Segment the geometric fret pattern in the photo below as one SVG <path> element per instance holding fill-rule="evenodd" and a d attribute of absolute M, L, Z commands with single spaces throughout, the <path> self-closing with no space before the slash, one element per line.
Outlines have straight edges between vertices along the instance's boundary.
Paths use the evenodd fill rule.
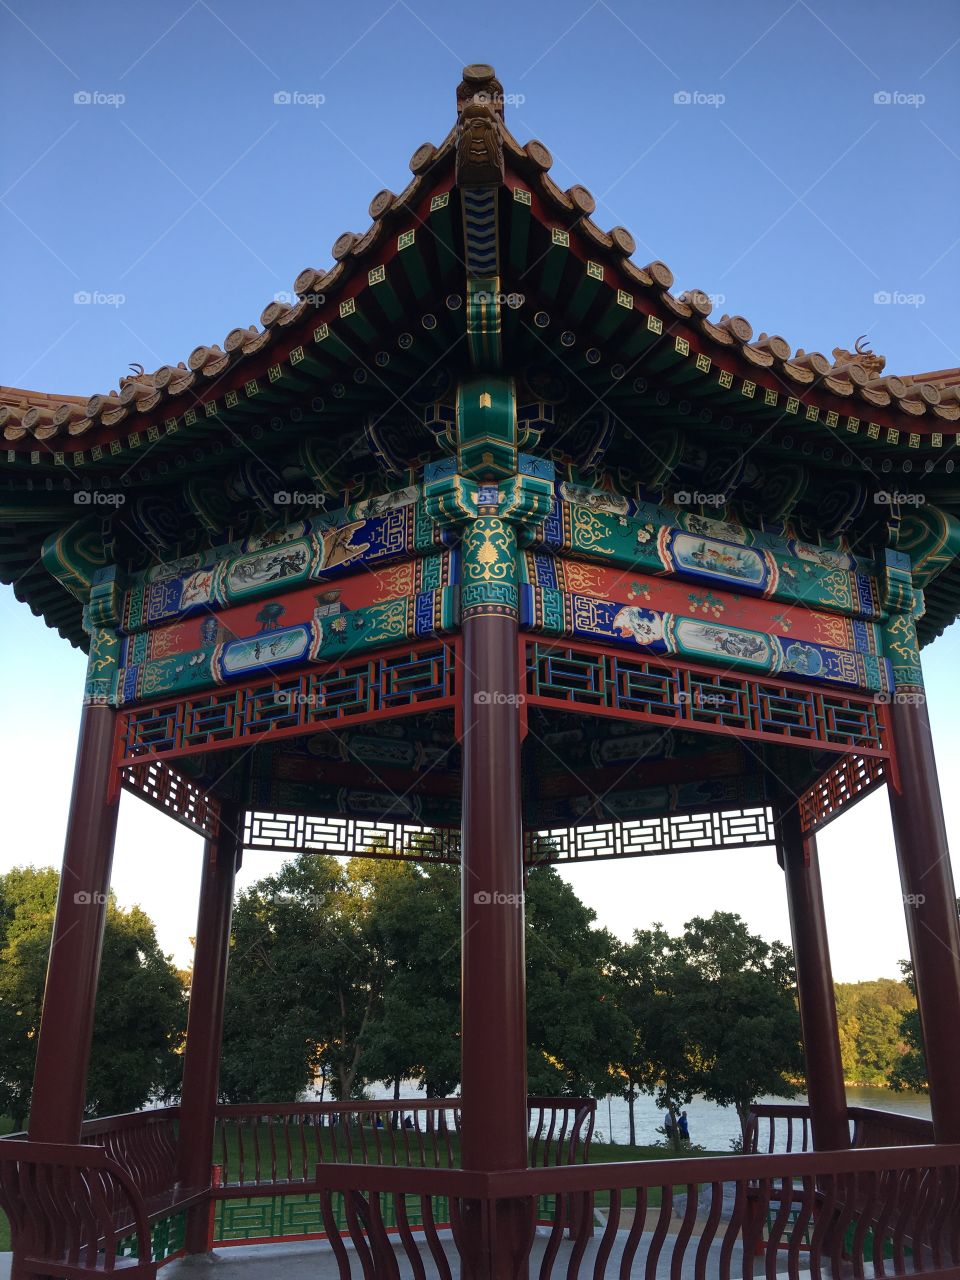
<path fill-rule="evenodd" d="M 844 809 L 850 807 L 870 791 L 887 780 L 888 767 L 883 759 L 851 753 L 825 774 L 800 798 L 799 807 L 801 826 L 805 832 L 816 832 L 825 826 Z"/>
<path fill-rule="evenodd" d="M 426 827 L 380 819 L 333 818 L 253 811 L 247 813 L 244 831 L 244 849 L 269 850 L 285 853 L 311 853 L 459 864 L 460 832 L 457 828 Z"/>
<path fill-rule="evenodd" d="M 405 713 L 455 706 L 455 641 L 430 641 L 369 657 L 358 657 L 260 681 L 167 700 L 120 713 L 121 759 L 123 763 L 147 756 L 151 759 L 199 754 L 259 741 L 299 735 L 344 722 L 359 723 Z"/>
<path fill-rule="evenodd" d="M 668 726 L 677 725 L 741 738 L 802 744 L 834 751 L 884 756 L 888 754 L 884 705 L 869 697 L 819 689 L 737 671 L 720 671 L 660 658 L 625 656 L 581 643 L 571 644 L 526 640 L 526 699 L 529 703 Z"/>
<path fill-rule="evenodd" d="M 219 804 L 217 799 L 162 761 L 148 760 L 124 767 L 121 772 L 121 784 L 124 788 L 202 836 L 209 838 L 217 833 L 219 818 Z"/>
<path fill-rule="evenodd" d="M 528 834 L 526 857 L 527 865 L 589 861 L 653 855 L 697 850 L 714 851 L 776 844 L 773 813 L 768 806 L 708 813 L 674 814 L 642 819 L 557 829 Z"/>
<path fill-rule="evenodd" d="M 708 851 L 766 846 L 776 844 L 772 810 L 766 806 L 689 814 L 672 814 L 629 821 L 582 825 L 525 833 L 525 861 L 527 866 L 645 856 L 694 850 Z M 246 814 L 243 848 L 250 850 L 269 850 L 286 854 L 313 853 L 355 857 L 371 857 L 458 865 L 460 860 L 460 832 L 458 828 L 429 828 L 397 822 L 256 812 Z"/>

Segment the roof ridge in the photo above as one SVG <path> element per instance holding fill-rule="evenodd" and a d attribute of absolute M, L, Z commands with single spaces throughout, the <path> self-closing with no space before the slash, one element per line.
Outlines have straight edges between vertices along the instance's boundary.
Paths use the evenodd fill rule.
<path fill-rule="evenodd" d="M 756 369 L 772 368 L 806 392 L 821 384 L 831 395 L 863 401 L 871 408 L 890 407 L 905 417 L 930 416 L 952 421 L 959 417 L 958 369 L 902 376 L 883 375 L 884 357 L 871 353 L 834 348 L 832 361 L 821 352 L 792 351 L 786 339 L 762 332 L 755 342 L 753 326 L 743 316 L 726 314 L 712 321 L 713 296 L 695 287 L 673 295 L 674 274 L 666 264 L 656 259 L 642 267 L 633 261 L 637 241 L 624 226 L 605 231 L 592 219 L 597 203 L 588 189 L 577 183 L 564 192 L 548 174 L 554 162 L 548 147 L 534 138 L 522 145 L 504 123 L 504 88 L 489 63 L 474 63 L 465 67 L 457 92 L 457 121 L 438 146 L 423 142 L 408 161 L 413 177 L 399 195 L 385 188 L 375 194 L 368 207 L 371 223 L 363 234 L 347 230 L 337 237 L 330 252 L 335 264 L 325 269 L 308 267 L 298 273 L 289 296 L 276 296 L 261 310 L 260 325 L 233 328 L 222 341 L 195 345 L 186 363 L 166 364 L 149 373 L 139 366 L 118 380 L 117 388 L 87 397 L 0 387 L 0 427 L 5 440 L 15 441 L 40 432 L 40 439 L 69 429 L 70 436 L 81 436 L 98 424 L 110 429 L 196 387 L 196 393 L 232 366 L 263 349 L 322 302 L 350 273 L 355 263 L 380 243 L 390 222 L 410 209 L 442 164 L 455 153 L 456 183 L 466 189 L 508 187 L 508 167 L 535 187 L 545 209 L 569 232 L 575 230 L 595 249 L 613 256 L 627 288 L 650 290 L 671 321 L 681 321 Z"/>

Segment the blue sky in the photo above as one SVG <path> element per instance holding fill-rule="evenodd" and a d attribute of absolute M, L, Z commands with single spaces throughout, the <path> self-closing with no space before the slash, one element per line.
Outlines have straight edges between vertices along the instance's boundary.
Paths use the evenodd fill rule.
<path fill-rule="evenodd" d="M 955 212 L 960 194 L 960 9 L 950 3 L 757 3 L 653 5 L 560 0 L 548 5 L 456 6 L 437 2 L 261 5 L 244 0 L 86 6 L 2 0 L 5 114 L 0 159 L 0 255 L 6 294 L 0 313 L 5 384 L 65 393 L 108 391 L 134 360 L 155 368 L 248 323 L 308 265 L 325 267 L 336 235 L 368 225 L 367 203 L 379 188 L 403 189 L 416 146 L 441 139 L 454 120 L 454 91 L 464 62 L 492 61 L 508 95 L 507 122 L 521 141 L 537 136 L 555 154 L 553 176 L 563 187 L 580 182 L 596 195 L 601 226 L 626 225 L 637 237 L 639 263 L 660 257 L 673 267 L 679 289 L 696 287 L 718 297 L 717 306 L 809 350 L 849 346 L 864 332 L 896 374 L 959 365 L 955 318 L 960 256 Z M 5 764 L 0 779 L 8 839 L 0 862 L 59 862 L 84 662 L 4 590 L 0 600 Z M 674 927 L 693 912 L 737 908 L 769 936 L 787 934 L 780 873 L 768 852 L 704 862 L 693 857 L 585 868 L 573 874 L 578 890 L 619 933 L 657 918 Z M 881 793 L 835 824 L 821 842 L 838 977 L 894 973 L 906 946 L 885 798 Z M 199 874 L 197 841 L 125 798 L 115 880 L 122 901 L 140 901 L 157 918 L 164 946 L 186 959 Z M 925 654 L 941 777 L 954 777 L 960 751 L 954 678 L 959 641 L 952 631 Z M 948 825 L 960 831 L 960 809 L 948 794 Z M 250 854 L 247 876 L 273 869 Z M 310 100 L 278 105 L 276 93 Z"/>

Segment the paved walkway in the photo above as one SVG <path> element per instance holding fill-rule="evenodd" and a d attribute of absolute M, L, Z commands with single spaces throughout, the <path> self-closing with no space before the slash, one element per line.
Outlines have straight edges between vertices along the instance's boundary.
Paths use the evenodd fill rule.
<path fill-rule="evenodd" d="M 219 1250 L 214 1261 L 186 1259 L 174 1261 L 160 1271 L 161 1280 L 282 1280 L 338 1280 L 339 1272 L 330 1246 L 324 1240 L 260 1246 L 238 1246 Z M 589 1242 L 580 1266 L 580 1276 L 585 1280 L 591 1276 L 601 1234 L 600 1229 Z M 605 1269 L 607 1277 L 617 1277 L 627 1230 L 620 1230 Z M 555 1280 L 565 1277 L 572 1244 L 566 1239 L 560 1247 L 551 1272 Z M 537 1277 L 547 1238 L 547 1231 L 539 1231 L 530 1258 L 530 1276 Z M 459 1276 L 459 1261 L 449 1232 L 441 1232 L 440 1237 L 454 1277 Z M 632 1275 L 642 1276 L 651 1234 L 645 1230 L 632 1269 Z M 662 1251 L 656 1280 L 670 1280 L 670 1247 L 668 1243 Z M 399 1246 L 396 1251 L 401 1280 L 413 1280 L 413 1269 Z M 710 1249 L 706 1270 L 707 1277 L 719 1275 L 719 1244 Z M 347 1244 L 353 1278 L 362 1280 L 360 1261 L 352 1247 Z M 684 1280 L 693 1277 L 695 1249 L 688 1249 L 682 1273 Z M 10 1256 L 0 1253 L 0 1280 L 8 1280 Z M 428 1279 L 438 1273 L 429 1254 L 424 1250 L 424 1262 Z M 739 1271 L 740 1250 L 734 1250 L 731 1271 L 735 1276 Z"/>

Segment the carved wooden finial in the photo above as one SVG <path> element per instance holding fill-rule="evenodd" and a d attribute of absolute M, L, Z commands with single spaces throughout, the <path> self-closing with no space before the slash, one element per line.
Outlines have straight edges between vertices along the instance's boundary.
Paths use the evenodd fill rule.
<path fill-rule="evenodd" d="M 503 118 L 504 97 L 502 84 L 497 78 L 493 67 L 488 64 L 470 64 L 464 68 L 462 81 L 457 89 L 457 114 L 461 117 L 468 102 L 479 102 L 491 107 L 499 118 Z"/>
<path fill-rule="evenodd" d="M 497 113 L 491 104 L 479 101 L 468 101 L 463 105 L 458 128 L 456 160 L 456 182 L 462 188 L 483 188 L 499 186 L 504 180 L 504 154 Z"/>

